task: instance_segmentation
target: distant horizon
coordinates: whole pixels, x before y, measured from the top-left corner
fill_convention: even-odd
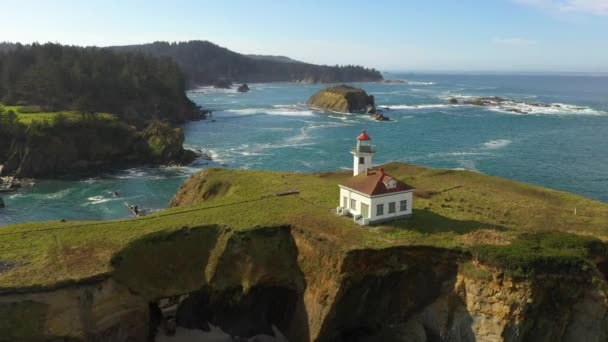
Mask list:
[[[159,0],[121,2],[117,0],[79,2],[60,0],[50,3],[31,0],[0,0],[4,19],[0,40],[27,43],[50,41],[68,45],[91,46],[117,46],[159,41],[175,41],[206,40],[240,53],[285,56],[308,63],[330,65],[359,65],[380,70],[451,72],[579,73],[608,74],[608,45],[604,43],[608,27],[608,0],[505,0],[470,2],[439,0],[433,2],[384,0],[373,3],[361,0],[338,0],[328,3],[320,0],[302,1],[289,0],[282,2],[233,0],[228,4],[209,1],[180,0],[168,4]]]

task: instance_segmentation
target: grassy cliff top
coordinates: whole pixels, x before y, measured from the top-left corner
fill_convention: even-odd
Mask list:
[[[353,223],[351,219],[339,217],[333,213],[338,203],[338,183],[352,174],[347,172],[309,174],[243,170],[209,169],[196,174],[184,183],[171,204],[179,206],[142,218],[109,221],[28,223],[2,227],[0,231],[0,289],[52,286],[112,273],[111,258],[136,240],[150,233],[170,233],[178,230],[210,227],[214,225],[228,226],[238,231],[286,224],[335,243],[345,250],[396,246],[421,245],[470,250],[476,255],[495,261],[506,260],[514,267],[553,257],[575,259],[584,257],[586,252],[581,248],[587,244],[587,236],[608,239],[608,205],[579,196],[467,171],[440,170],[397,163],[385,165],[387,173],[417,187],[413,218],[371,227],[362,227]],[[572,232],[586,237],[578,239],[542,233],[550,231]],[[298,189],[299,195],[276,196],[277,192]],[[535,234],[532,240],[528,234]]]
[[[341,85],[326,88],[321,91],[327,92],[336,93],[336,94],[345,95],[349,93],[362,93],[366,92],[363,89],[343,84]]]
[[[34,122],[43,121],[51,121],[61,114],[68,120],[73,121],[81,120],[84,117],[82,113],[75,111],[45,111],[37,106],[5,106],[0,103],[0,109],[7,111],[13,111],[21,123],[28,125]],[[98,118],[110,120],[118,120],[115,115],[107,113],[97,113],[94,115]]]

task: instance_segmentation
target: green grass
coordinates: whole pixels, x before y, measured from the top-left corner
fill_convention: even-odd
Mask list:
[[[51,122],[57,116],[61,114],[62,115],[69,120],[77,121],[82,119],[83,117],[81,113],[76,111],[64,111],[52,112],[44,111],[38,107],[34,106],[6,106],[0,105],[3,110],[7,111],[11,110],[16,113],[18,118],[21,123],[28,125],[34,122],[48,121]],[[116,120],[116,116],[108,113],[97,113],[95,117],[108,120]]]
[[[414,200],[414,218],[371,227],[360,227],[350,220],[333,214],[338,202],[338,182],[351,176],[349,172],[313,174],[212,169],[196,175],[184,185],[191,190],[180,199],[192,205],[173,208],[142,218],[109,221],[28,223],[3,227],[0,231],[0,261],[11,261],[15,266],[0,273],[0,288],[45,287],[115,272],[110,261],[148,234],[166,235],[184,228],[214,229],[215,225],[228,226],[237,231],[284,225],[290,225],[327,240],[335,241],[345,250],[360,248],[379,248],[402,245],[423,245],[470,250],[481,260],[516,270],[543,258],[579,258],[588,253],[588,238],[572,238],[569,234],[546,235],[532,244],[522,243],[521,234],[541,235],[548,231],[570,232],[603,240],[608,239],[608,205],[579,196],[466,171],[439,170],[395,163],[386,165],[387,172],[417,187],[423,196]],[[300,195],[274,197],[274,192],[298,188]],[[576,206],[578,215],[572,214]]]
[[[606,254],[605,247],[596,239],[557,232],[531,234],[529,233],[522,234],[509,245],[499,246],[486,245],[472,246],[471,250],[476,259],[485,264],[500,268],[510,275],[524,278],[543,273],[581,274],[581,271],[591,271],[594,267],[590,260],[595,254],[603,256]]]

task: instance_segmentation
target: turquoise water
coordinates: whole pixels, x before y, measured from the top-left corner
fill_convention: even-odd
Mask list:
[[[188,93],[192,100],[214,111],[213,120],[185,124],[186,144],[193,148],[207,150],[214,158],[213,162],[200,161],[188,167],[140,168],[125,170],[81,180],[40,181],[32,188],[4,197],[8,207],[0,210],[0,224],[37,220],[74,219],[103,219],[125,217],[129,214],[122,203],[129,202],[154,210],[164,208],[181,183],[191,173],[208,166],[312,172],[350,168],[352,162],[349,150],[357,134],[363,129],[367,129],[378,149],[374,162],[382,163],[394,160],[435,167],[472,170],[572,192],[608,202],[608,77],[415,75],[388,75],[388,77],[406,80],[409,84],[389,84],[369,83],[357,84],[375,96],[379,106],[391,108],[384,113],[392,118],[392,122],[376,122],[364,116],[317,113],[305,107],[305,100],[323,86],[294,84],[253,84],[249,93],[204,88]],[[447,104],[447,98],[454,97],[465,98],[471,96],[499,96],[515,99],[515,103],[500,106],[486,107]],[[559,104],[548,108],[529,106],[524,103],[546,103]],[[508,109],[523,110],[530,114],[512,113]],[[122,198],[112,198],[112,191],[118,191]]]

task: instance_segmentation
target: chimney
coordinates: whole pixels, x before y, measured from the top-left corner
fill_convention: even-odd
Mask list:
[[[385,171],[384,173],[385,170],[384,167],[380,167],[379,169],[382,175],[384,175]]]

